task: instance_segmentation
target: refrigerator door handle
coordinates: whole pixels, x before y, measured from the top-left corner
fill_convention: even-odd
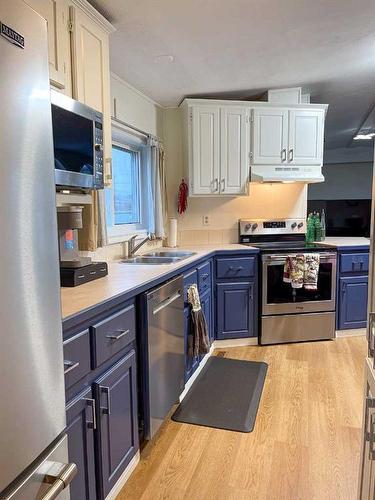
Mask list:
[[[370,312],[369,314],[368,329],[368,353],[369,357],[374,357],[375,343],[375,312]]]
[[[77,468],[76,464],[72,463],[67,463],[53,462],[47,461],[45,465],[48,470],[45,475],[43,482],[47,484],[51,484],[51,487],[45,495],[40,500],[52,500],[56,499],[63,490],[69,486],[75,476],[77,472]]]

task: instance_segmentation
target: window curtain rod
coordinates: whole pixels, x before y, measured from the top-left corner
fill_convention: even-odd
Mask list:
[[[135,132],[140,135],[144,136],[145,138],[149,139],[153,137],[151,134],[147,133],[142,130],[119,119],[114,116],[112,116],[112,121],[113,121]]]

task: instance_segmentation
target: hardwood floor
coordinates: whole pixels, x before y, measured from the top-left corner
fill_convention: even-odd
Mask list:
[[[216,350],[217,354],[232,358],[267,361],[269,368],[254,431],[246,434],[177,423],[169,420],[163,425],[156,440],[145,447],[140,463],[118,497],[118,500],[177,500],[181,499],[200,500],[355,500],[359,467],[360,435],[364,378],[364,361],[366,346],[364,337],[350,337],[333,341],[263,347],[246,347]]]

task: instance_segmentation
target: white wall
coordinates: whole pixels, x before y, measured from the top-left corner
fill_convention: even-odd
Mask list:
[[[372,195],[372,179],[373,165],[371,161],[364,163],[350,163],[323,165],[323,174],[325,177],[325,183],[311,184],[308,191],[308,198],[314,200],[366,199],[371,199]]]

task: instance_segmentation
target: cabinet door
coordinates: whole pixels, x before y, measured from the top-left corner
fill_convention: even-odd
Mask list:
[[[100,456],[101,482],[102,496],[106,497],[129,463],[139,449],[137,403],[136,372],[136,355],[133,349],[129,354],[108,371],[99,379],[94,384],[97,403],[99,407],[99,416],[98,427]]]
[[[191,152],[192,164],[190,170],[193,177],[193,187],[190,194],[201,195],[215,195],[219,194],[220,165],[220,143],[219,145],[220,108],[215,106],[195,106],[191,109],[192,117]]]
[[[111,168],[112,147],[111,128],[110,93],[109,48],[109,37],[107,33],[83,12],[79,8],[71,7],[72,32],[73,68],[73,83],[74,97],[81,102],[103,113],[104,162],[104,176],[105,184],[109,185],[112,179]]]
[[[184,308],[184,327],[185,349],[185,382],[187,382],[195,371],[199,365],[200,360],[199,356],[193,357],[189,355],[189,342],[191,342],[191,310],[190,306]]]
[[[249,161],[249,144],[248,121],[248,109],[239,107],[229,107],[221,108],[220,136],[221,142],[220,184],[220,194],[246,194],[248,185]]]
[[[375,401],[373,387],[374,383],[373,376],[366,362],[366,371],[367,375],[364,408],[364,414],[362,430],[362,447],[360,473],[359,492],[358,500],[374,500],[375,496],[375,452],[374,448],[375,436]]]
[[[252,160],[253,164],[281,164],[286,163],[288,142],[288,110],[280,108],[257,108],[253,110],[253,142],[252,146],[253,158]]]
[[[361,276],[359,277],[339,278],[339,320],[338,325],[339,329],[346,329],[365,328],[367,321],[367,306],[368,284],[368,276]]]
[[[289,137],[288,162],[292,164],[303,165],[322,165],[323,161],[324,120],[324,110],[289,110]]]
[[[69,8],[66,0],[26,0],[28,4],[47,21],[49,62],[50,83],[59,89],[65,89],[67,94],[71,94],[71,84],[70,79],[71,75],[70,68],[70,37],[68,29]]]
[[[67,419],[67,426],[66,431],[68,438],[69,461],[77,465],[78,471],[70,486],[70,490],[71,500],[96,500],[96,489],[94,451],[94,431],[96,426],[95,403],[90,388],[67,405],[66,413]]]
[[[253,283],[247,282],[241,282],[239,283],[221,283],[217,284],[217,338],[222,339],[249,337],[253,336],[254,332],[254,312]]]

